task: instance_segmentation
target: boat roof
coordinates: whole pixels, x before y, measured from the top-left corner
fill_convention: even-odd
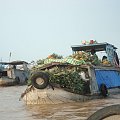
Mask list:
[[[8,65],[18,65],[25,64],[29,64],[27,62],[23,61],[13,61],[11,62],[0,62],[0,64],[6,65],[10,64]]]
[[[106,46],[109,45],[113,47],[113,49],[117,49],[115,46],[106,42],[104,43],[97,43],[93,44],[79,45],[75,45],[71,46],[72,50],[75,51],[83,51],[90,52],[93,48],[96,52],[101,51],[105,51],[106,50]]]

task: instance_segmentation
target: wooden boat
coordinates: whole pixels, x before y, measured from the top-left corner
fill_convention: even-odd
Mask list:
[[[32,83],[32,85],[28,87],[25,91],[21,96],[21,97],[25,102],[27,104],[52,104],[65,103],[77,101],[83,101],[95,98],[100,98],[101,96],[106,97],[108,96],[108,92],[110,89],[119,88],[120,86],[120,68],[112,65],[113,66],[107,66],[97,65],[97,66],[92,64],[78,65],[66,64],[58,62],[53,62],[51,63],[46,65],[40,68],[40,71],[34,72],[31,78]],[[85,82],[86,83],[88,83],[84,85],[87,85],[84,90],[89,89],[83,94],[76,94],[76,93],[72,91],[72,92],[67,89],[54,85],[49,82],[49,77],[45,72],[41,72],[41,70],[43,71],[47,69],[48,70],[54,67],[61,68],[70,68],[75,67],[75,70],[79,69],[77,68],[81,69],[81,72],[85,74],[85,75],[81,75],[81,73],[78,73]],[[111,44],[103,43],[105,44],[96,44],[92,45],[76,46],[72,47],[73,51],[76,51],[74,52],[81,50],[89,51],[94,48],[97,51],[102,51],[107,49],[105,48]],[[117,48],[115,47],[111,45],[111,46],[113,49],[113,50]],[[87,74],[88,77],[85,76]]]
[[[48,88],[42,89],[36,89],[35,87],[31,86],[30,86],[24,91],[26,92],[22,93],[21,97],[27,105],[28,104],[53,104],[66,103],[78,101],[84,101],[89,100],[94,98],[98,98],[98,96],[89,96],[81,95],[69,92],[61,88],[57,88],[57,87],[53,89],[52,87],[51,89],[51,86],[46,87]]]
[[[91,76],[89,80],[90,80],[89,89],[90,87],[90,93],[84,94],[78,94],[74,93],[67,89],[63,88],[62,88],[58,85],[59,86],[55,85],[54,87],[49,84],[44,88],[40,89],[36,88],[36,84],[40,86],[44,84],[41,82],[44,82],[42,78],[39,78],[39,80],[36,80],[36,83],[30,86],[22,93],[21,97],[27,105],[28,104],[54,104],[65,103],[79,101],[84,101],[99,98],[107,97],[108,95],[108,93],[110,93],[114,92],[119,93],[120,91],[118,91],[119,89],[120,84],[114,86],[114,82],[113,84],[111,82],[111,86],[113,85],[113,88],[102,83],[97,82],[95,75],[95,71],[93,71],[93,68],[97,70],[98,70],[98,67],[90,67],[89,71]],[[102,70],[108,72],[112,71],[111,70],[116,72],[117,70],[118,69],[114,69],[107,67],[109,68],[103,67],[99,67],[100,72]],[[103,91],[99,89],[103,88]],[[116,87],[117,89],[117,90],[115,89]],[[119,79],[120,81],[120,76]],[[105,86],[102,86],[103,85]]]

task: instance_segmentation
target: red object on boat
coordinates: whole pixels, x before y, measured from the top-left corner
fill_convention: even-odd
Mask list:
[[[94,40],[90,40],[90,44],[93,44],[94,42]]]

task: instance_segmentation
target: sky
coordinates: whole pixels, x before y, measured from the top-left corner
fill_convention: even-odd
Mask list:
[[[118,48],[117,52],[120,57],[120,0],[0,0],[0,61],[9,61],[20,60],[24,60],[28,62],[34,61],[45,58],[52,53],[56,53],[65,57],[72,54],[71,45],[80,45],[82,40],[88,41],[92,39],[98,42],[107,42],[114,45]],[[11,52],[11,59],[9,57]]]

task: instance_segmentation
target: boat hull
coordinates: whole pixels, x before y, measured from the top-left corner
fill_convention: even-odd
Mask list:
[[[5,77],[1,77],[0,80],[0,86],[12,86],[17,84],[16,81],[16,80],[9,78]]]
[[[26,92],[22,93],[21,97],[25,102],[27,104],[54,104],[65,103],[79,101],[85,101],[93,98],[93,96],[88,96],[76,94],[69,92],[61,88],[56,88],[52,89],[51,87],[48,87],[44,89],[37,89],[32,86],[30,86],[24,91]]]
[[[29,86],[25,91],[25,92],[21,94],[21,96],[20,100],[22,99],[27,105],[40,104],[58,104],[63,103],[78,102],[83,102],[89,100],[96,99],[105,98],[105,97],[99,94],[100,93],[92,95],[91,94],[87,95],[81,95],[69,92],[61,88],[57,88],[55,87],[54,89],[48,86],[47,88],[43,89],[36,89],[35,87],[31,86]],[[115,94],[119,94],[120,92],[120,88],[115,88],[113,89],[109,89],[109,96],[107,97],[110,97]]]

